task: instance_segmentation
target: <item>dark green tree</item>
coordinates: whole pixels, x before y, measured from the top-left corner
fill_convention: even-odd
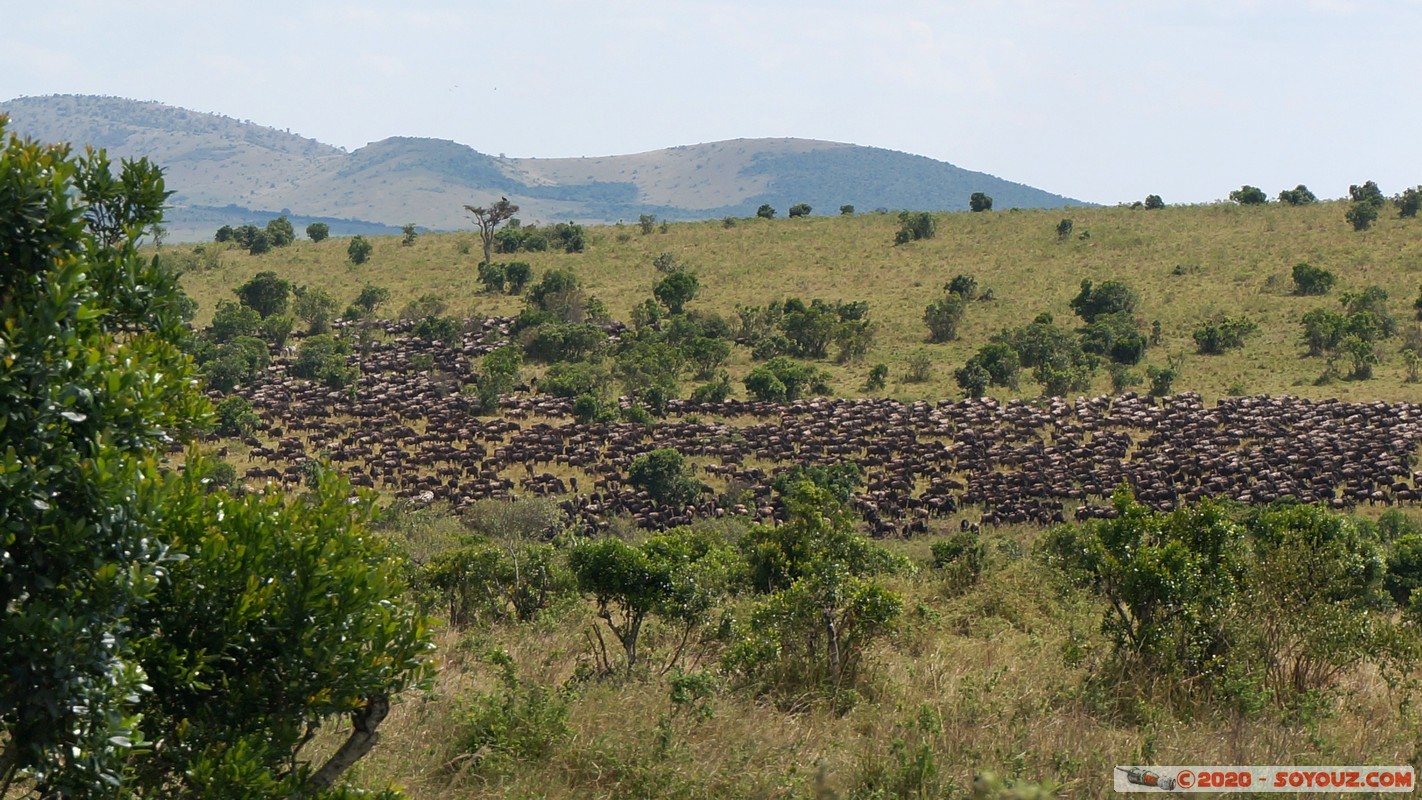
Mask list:
[[[402,237],[401,244],[404,246],[410,246],[414,244],[418,236],[418,232],[416,224],[412,222],[402,226]]]
[[[1422,208],[1422,185],[1415,188],[1408,188],[1392,200],[1398,209],[1399,216],[1403,218],[1414,218]]]
[[[288,281],[280,278],[272,271],[262,271],[234,291],[242,304],[254,310],[263,318],[284,313],[287,308],[292,287]]]
[[[329,237],[330,231],[328,223],[319,222],[312,222],[306,227],[305,232],[308,238],[313,242],[320,242]]]
[[[855,207],[850,204],[845,204],[840,206],[839,212],[843,216],[852,216],[855,212]]]
[[[903,244],[913,241],[932,238],[936,232],[936,221],[933,215],[928,212],[914,212],[904,211],[899,214],[900,228],[895,237],[895,244]]]
[[[788,211],[788,215],[792,218],[808,216],[812,209],[810,205],[805,203],[798,203],[791,206]]]
[[[1260,188],[1246,184],[1239,189],[1230,192],[1229,199],[1241,205],[1259,205],[1266,204],[1268,200],[1267,195]]]
[[[774,217],[776,213],[775,209],[769,203],[760,205],[756,212],[756,216],[761,218],[770,219]]]
[[[1386,203],[1386,199],[1377,184],[1370,180],[1361,185],[1350,185],[1349,190],[1350,199],[1355,203],[1365,203],[1378,209]]]
[[[1317,201],[1316,196],[1304,184],[1300,184],[1292,190],[1282,190],[1279,194],[1279,202],[1294,206],[1311,204]]]
[[[371,243],[362,236],[356,235],[350,241],[347,250],[348,257],[351,262],[358,265],[366,263],[369,259],[373,250]]]
[[[1144,208],[1147,210],[1155,210],[1164,208],[1166,205],[1160,195],[1152,194],[1147,196],[1144,202]]]
[[[685,304],[694,298],[699,288],[699,281],[693,273],[681,271],[668,274],[653,287],[653,294],[657,300],[667,307],[668,311],[673,315],[682,313]]]
[[[991,197],[981,192],[975,192],[970,195],[969,204],[971,212],[981,212],[990,211],[993,205],[993,201]]]
[[[657,505],[677,508],[683,507],[696,500],[701,491],[701,484],[695,479],[695,465],[688,462],[680,452],[670,447],[651,451],[634,459],[628,469],[628,484],[645,491]]]
[[[1071,237],[1074,225],[1071,219],[1064,218],[1058,224],[1056,228],[1056,233],[1059,241],[1065,241]]]
[[[1332,289],[1336,282],[1336,277],[1331,271],[1302,262],[1292,267],[1292,278],[1295,286],[1294,294],[1306,296],[1311,295],[1325,295]]]
[[[268,222],[265,228],[266,235],[273,247],[286,247],[295,241],[295,230],[289,219],[285,216],[281,216]]]
[[[1089,324],[1101,316],[1113,314],[1134,314],[1138,303],[1138,294],[1121,280],[1108,280],[1098,285],[1093,285],[1092,281],[1083,278],[1078,295],[1070,303],[1073,312]]]
[[[929,342],[942,342],[951,341],[957,338],[957,328],[966,310],[967,303],[961,295],[951,293],[930,304],[925,311],[924,320],[929,329]]]
[[[1345,213],[1345,218],[1352,226],[1355,231],[1364,231],[1369,229],[1378,216],[1378,206],[1370,202],[1364,201],[1357,201],[1352,204]]]

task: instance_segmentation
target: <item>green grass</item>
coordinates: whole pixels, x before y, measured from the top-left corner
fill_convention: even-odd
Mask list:
[[[1140,293],[1139,322],[1161,321],[1165,338],[1140,367],[1165,364],[1170,355],[1185,359],[1175,390],[1197,390],[1210,401],[1231,390],[1357,400],[1403,400],[1417,395],[1397,354],[1398,340],[1385,343],[1374,380],[1314,386],[1325,362],[1303,357],[1298,319],[1319,305],[1336,306],[1338,293],[1377,283],[1389,291],[1394,316],[1410,327],[1422,273],[1422,222],[1385,214],[1371,231],[1357,233],[1343,220],[1344,204],[1335,202],[1306,207],[1221,205],[1174,207],[1150,212],[1116,208],[942,214],[935,238],[901,246],[891,244],[899,223],[892,214],[739,221],[731,228],[718,221],[671,224],[667,232],[642,235],[635,225],[590,227],[586,253],[532,253],[498,258],[529,261],[537,277],[550,268],[568,268],[578,273],[587,293],[603,300],[623,320],[659,278],[651,262],[661,252],[671,252],[698,272],[702,292],[689,306],[733,317],[737,305],[759,305],[786,295],[833,300],[867,299],[878,327],[876,345],[863,360],[847,365],[829,365],[838,394],[859,395],[871,366],[882,361],[891,367],[888,394],[905,400],[959,396],[951,375],[992,333],[1047,311],[1069,327],[1077,322],[1068,305],[1082,280],[1124,279]],[[220,268],[186,275],[183,284],[200,305],[199,322],[207,318],[218,300],[233,298],[232,289],[260,270],[273,270],[295,282],[324,287],[344,303],[352,300],[366,282],[388,287],[394,295],[384,315],[425,293],[439,294],[458,315],[514,314],[521,306],[521,298],[481,294],[475,268],[481,252],[475,232],[421,236],[413,246],[401,246],[398,237],[375,238],[372,260],[358,267],[345,260],[346,239],[304,242],[260,256],[228,251]],[[927,345],[922,311],[959,272],[974,275],[997,299],[972,305],[954,342]],[[1199,323],[1219,315],[1251,317],[1261,328],[1243,349],[1223,356],[1197,356],[1191,334]],[[1329,270],[1340,278],[1332,296],[1294,297],[1290,270],[1301,260]],[[901,382],[906,358],[920,347],[933,354],[934,379],[918,385]],[[1074,238],[1058,242],[1054,228],[1064,216],[1074,220]],[[733,361],[736,377],[748,369],[749,355],[740,347]],[[1107,392],[1110,383],[1102,370],[1092,391]],[[1018,394],[1034,395],[1039,388],[1027,379]]]

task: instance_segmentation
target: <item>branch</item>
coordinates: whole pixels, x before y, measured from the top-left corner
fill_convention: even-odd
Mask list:
[[[337,778],[371,750],[379,739],[377,728],[388,714],[390,709],[389,697],[383,695],[376,695],[368,698],[364,708],[352,714],[353,729],[347,740],[307,782],[308,789],[319,790],[330,787]]]

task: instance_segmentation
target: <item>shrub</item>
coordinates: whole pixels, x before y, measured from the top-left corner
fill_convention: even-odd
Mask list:
[[[1173,383],[1177,376],[1176,369],[1167,367],[1163,368],[1151,366],[1146,369],[1147,378],[1150,384],[1149,396],[1153,398],[1163,397],[1171,394],[1173,390]]]
[[[652,234],[656,220],[656,214],[644,214],[639,215],[639,227],[642,234],[647,235]]]
[[[1345,213],[1345,218],[1352,226],[1355,231],[1364,231],[1369,229],[1378,216],[1377,206],[1368,202],[1354,202]]]
[[[659,505],[677,508],[683,507],[695,500],[700,495],[701,485],[695,478],[695,467],[673,448],[661,448],[635,458],[628,469],[628,483],[638,489],[646,491],[653,501]]]
[[[264,231],[272,247],[282,247],[290,245],[295,239],[295,230],[287,217],[281,216],[268,222]]]
[[[486,292],[493,294],[502,293],[505,289],[507,278],[505,265],[501,263],[480,263],[477,269],[478,278]]]
[[[992,198],[984,193],[980,192],[975,192],[970,195],[969,204],[971,212],[980,212],[991,211],[993,204]]]
[[[842,216],[852,216],[855,212],[855,207],[850,204],[840,205],[839,212]]]
[[[895,244],[902,244],[914,241],[933,238],[936,232],[936,220],[930,212],[915,212],[903,211],[898,215],[901,226],[895,237]]]
[[[684,271],[670,273],[653,287],[653,296],[665,306],[671,314],[680,314],[685,304],[695,297],[699,288],[699,282],[694,274]]]
[[[1316,295],[1325,295],[1332,289],[1336,282],[1336,276],[1328,270],[1300,262],[1292,268],[1292,278],[1295,286],[1294,294],[1303,296]]]
[[[530,360],[546,363],[565,361],[595,360],[601,357],[606,347],[607,335],[599,326],[589,323],[572,324],[562,323],[548,323],[538,325],[521,333],[518,340]]]
[[[536,619],[560,591],[570,588],[568,579],[559,573],[559,560],[553,545],[510,538],[501,543],[487,540],[476,541],[439,554],[419,568],[415,585],[429,603],[444,610],[451,624],[460,627],[510,621],[526,622]]]
[[[361,235],[353,236],[348,245],[347,250],[348,259],[353,263],[358,265],[366,263],[369,259],[373,250],[372,244]]]
[[[1349,190],[1350,199],[1355,203],[1363,203],[1378,208],[1385,204],[1386,200],[1377,184],[1370,180],[1361,185],[1350,185]]]
[[[265,271],[257,274],[235,290],[241,304],[254,310],[263,318],[282,313],[286,311],[292,287],[288,281],[280,278],[273,271]]]
[[[931,378],[934,364],[931,354],[925,350],[919,350],[907,357],[904,381],[908,383],[921,383],[926,382]]]
[[[295,316],[305,322],[309,333],[318,334],[327,332],[338,310],[338,303],[325,289],[308,287],[298,287],[295,291],[295,299],[293,305]]]
[[[752,587],[765,594],[723,661],[729,671],[747,681],[772,689],[794,691],[810,688],[838,690],[855,685],[867,644],[888,632],[902,611],[903,599],[873,580],[874,576],[898,568],[897,560],[857,532],[849,512],[825,490],[803,481],[786,496],[787,522],[776,527],[756,526],[743,539],[741,545],[749,569]]]
[[[1239,189],[1230,192],[1229,199],[1241,205],[1261,205],[1267,203],[1268,197],[1260,188],[1245,184]]]
[[[261,421],[254,411],[250,402],[241,396],[228,396],[218,403],[215,410],[215,431],[222,437],[248,437],[260,427]]]
[[[1316,202],[1317,198],[1305,185],[1300,184],[1291,190],[1282,190],[1279,194],[1279,202],[1297,206],[1310,204]]]
[[[1144,208],[1147,210],[1155,210],[1164,208],[1166,205],[1160,195],[1152,194],[1147,196],[1144,202]]]
[[[1196,328],[1193,335],[1199,353],[1213,355],[1222,354],[1229,350],[1243,347],[1244,339],[1258,330],[1258,324],[1244,317],[1235,317],[1207,322]]]
[[[732,395],[732,389],[728,373],[723,370],[719,373],[718,377],[694,388],[689,398],[692,403],[700,404],[713,403],[722,403]]]
[[[1073,220],[1065,218],[1058,223],[1056,230],[1056,234],[1059,241],[1067,240],[1071,237],[1074,225]]]
[[[957,328],[966,310],[966,300],[960,294],[950,294],[929,304],[924,313],[924,320],[929,330],[928,340],[935,343],[951,341],[957,338]]]
[[[476,694],[469,702],[462,721],[459,739],[460,755],[477,754],[472,768],[480,772],[497,772],[511,762],[545,762],[571,732],[567,722],[568,700],[552,687],[526,682],[518,678],[514,660],[502,650],[489,652],[484,659],[499,670],[499,688],[496,692]]]
[[[765,219],[770,219],[774,217],[776,213],[775,209],[769,203],[760,205],[756,212],[756,216]]]
[[[791,206],[788,211],[788,216],[792,218],[808,216],[811,212],[811,205],[804,203],[798,203]]]
[[[1120,312],[1096,316],[1095,320],[1081,330],[1082,338],[1081,347],[1084,352],[1096,354],[1121,364],[1136,364],[1143,358],[1148,342],[1146,335],[1139,330],[1130,314]]]
[[[431,343],[439,343],[449,348],[457,347],[461,344],[463,333],[463,323],[457,318],[445,316],[427,316],[417,322],[411,331],[413,335]]]
[[[261,316],[253,308],[228,301],[222,301],[218,304],[212,320],[206,332],[207,339],[215,343],[223,343],[240,336],[251,336],[260,332]]]
[[[865,386],[865,391],[876,391],[881,390],[886,386],[889,370],[887,365],[881,363],[873,366],[870,371]]]
[[[1108,280],[1095,287],[1090,280],[1082,279],[1078,295],[1069,303],[1072,310],[1088,324],[1094,322],[1098,317],[1111,314],[1134,314],[1138,303],[1138,294],[1121,280]]]
[[[1394,198],[1394,203],[1398,209],[1399,217],[1406,218],[1414,218],[1422,208],[1422,186],[1405,189],[1401,194]]]
[[[955,371],[955,381],[963,391],[966,398],[979,398],[985,394],[991,379],[990,375],[980,362],[971,358],[964,366]]]
[[[553,396],[575,398],[584,395],[601,396],[610,384],[611,376],[606,367],[584,361],[569,362],[560,361],[550,366],[539,384],[540,390]]]
[[[532,278],[532,266],[526,262],[511,262],[503,266],[507,283],[508,293],[516,295],[522,292]]]
[[[971,275],[958,274],[944,287],[950,295],[957,295],[967,301],[972,301],[978,297],[978,281]]]
[[[817,370],[810,366],[784,356],[777,356],[749,373],[744,380],[745,388],[758,400],[780,402],[800,399],[806,391],[818,394],[829,394],[829,388],[827,384],[828,374]]]
[[[317,222],[313,222],[306,227],[305,232],[308,238],[313,242],[320,242],[329,237],[330,230],[328,223]]]
[[[359,376],[355,365],[347,365],[346,358],[350,348],[345,341],[326,334],[308,337],[303,343],[291,368],[292,374],[297,377],[317,381],[333,388],[340,388],[351,384]]]

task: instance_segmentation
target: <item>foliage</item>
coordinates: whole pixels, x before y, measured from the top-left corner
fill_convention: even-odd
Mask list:
[[[1238,189],[1230,192],[1229,199],[1241,205],[1261,205],[1266,204],[1268,200],[1267,196],[1262,189],[1247,184]]]
[[[270,358],[266,342],[250,336],[238,336],[207,351],[195,360],[206,377],[208,388],[227,393],[240,384],[248,384],[257,378],[269,365]]]
[[[494,231],[502,224],[512,218],[519,209],[517,205],[512,203],[502,196],[500,200],[485,206],[474,206],[465,204],[464,208],[473,218],[478,228],[483,248],[483,262],[490,262]]]
[[[548,312],[565,322],[580,322],[583,314],[584,300],[581,291],[581,283],[572,271],[560,269],[546,271],[538,282],[528,289],[525,300],[529,307]]]
[[[1350,185],[1349,190],[1349,197],[1355,203],[1360,203],[1379,208],[1386,203],[1386,199],[1377,184],[1370,180],[1361,185]]]
[[[958,274],[944,288],[949,294],[959,296],[968,302],[978,298],[978,282],[974,276],[962,274]]]
[[[650,331],[643,331],[636,334],[624,335],[615,350],[613,372],[621,383],[625,394],[644,405],[656,415],[664,414],[667,403],[678,396],[680,378],[686,363],[685,353],[662,336]]]
[[[318,334],[327,332],[338,310],[338,303],[325,289],[302,286],[295,289],[293,308],[295,315],[306,323],[310,334]]]
[[[330,230],[328,223],[318,222],[312,222],[306,227],[305,232],[308,238],[313,242],[320,242],[329,237]]]
[[[132,766],[139,785],[170,787],[165,796],[208,797],[213,790],[200,776],[221,768],[235,743],[252,747],[260,783],[315,790],[328,784],[346,766],[336,757],[318,772],[296,760],[315,727],[349,717],[354,721],[351,744],[374,745],[362,726],[374,732],[394,695],[429,676],[431,639],[427,621],[403,603],[399,564],[364,527],[371,510],[370,502],[348,503],[349,486],[338,480],[320,478],[308,498],[290,502],[275,493],[253,494],[239,501],[211,491],[201,482],[201,470],[192,470],[165,507],[166,525],[178,550],[195,555],[173,565],[152,602],[136,610],[135,627],[162,633],[142,640],[139,649],[152,692],[139,704],[147,725],[163,734],[162,748]]]
[[[1294,206],[1308,205],[1317,201],[1317,197],[1304,184],[1300,184],[1291,190],[1287,189],[1280,192],[1278,198],[1280,202]]]
[[[1199,353],[1214,355],[1222,354],[1229,350],[1243,347],[1245,338],[1258,331],[1258,324],[1245,317],[1234,317],[1209,321],[1194,329],[1193,336]]]
[[[640,232],[644,235],[648,235],[652,233],[656,222],[656,215],[644,213],[639,215],[638,221]]]
[[[1313,266],[1305,262],[1301,262],[1292,268],[1292,277],[1294,284],[1294,294],[1306,296],[1313,295],[1325,295],[1332,289],[1336,282],[1336,276],[1331,272],[1325,269]]]
[[[474,539],[461,546],[440,553],[419,567],[414,584],[430,603],[444,606],[451,624],[462,627],[510,621],[530,622],[547,608],[557,594],[570,588],[568,577],[561,572],[561,563],[553,545],[505,535],[497,539]]]
[[[250,402],[241,396],[228,396],[218,403],[215,410],[215,431],[218,435],[228,437],[240,437],[249,436],[257,430],[261,423]]]
[[[788,216],[792,218],[808,216],[812,209],[810,205],[805,203],[798,203],[791,206],[788,211]]]
[[[1098,317],[1111,314],[1133,314],[1138,304],[1138,294],[1121,280],[1108,280],[1095,287],[1092,281],[1083,278],[1080,285],[1080,291],[1070,302],[1071,310],[1089,324],[1095,322]]]
[[[876,391],[881,390],[885,387],[889,373],[889,369],[886,364],[880,363],[873,366],[868,375],[865,386],[865,391]]]
[[[510,262],[503,266],[509,294],[518,294],[522,292],[532,278],[532,266],[526,262]]]
[[[1301,321],[1304,330],[1303,337],[1310,356],[1321,356],[1328,352],[1335,351],[1348,331],[1348,316],[1328,308],[1318,308],[1304,314]]]
[[[519,348],[512,346],[503,346],[486,353],[480,361],[480,370],[476,377],[476,392],[481,408],[485,411],[492,411],[496,409],[500,396],[512,392],[519,384],[522,365],[522,355]]]
[[[1144,208],[1147,210],[1155,210],[1165,208],[1166,205],[1161,196],[1154,194],[1149,194],[1144,201]]]
[[[695,500],[700,494],[702,486],[695,478],[695,466],[687,461],[681,453],[671,447],[651,451],[634,459],[628,469],[628,483],[640,490],[646,491],[655,504],[676,508],[684,507]]]
[[[1406,218],[1414,218],[1422,208],[1422,186],[1405,189],[1401,194],[1395,197],[1393,201],[1398,210],[1399,217]]]
[[[928,341],[937,343],[951,341],[957,338],[957,328],[966,310],[967,302],[961,294],[951,293],[929,304],[924,313],[924,321],[929,329]]]
[[[1058,224],[1056,228],[1057,237],[1059,241],[1069,240],[1072,234],[1074,225],[1073,220],[1064,217]]]
[[[936,232],[936,220],[930,212],[914,212],[904,211],[899,214],[900,228],[895,237],[895,245],[904,244],[909,242],[932,238]]]
[[[204,335],[212,342],[221,344],[241,336],[251,336],[260,333],[261,317],[255,310],[247,306],[222,300],[218,305],[211,322]]]
[[[927,350],[921,349],[912,353],[907,357],[905,374],[903,380],[908,383],[922,383],[928,381],[932,374],[934,363],[932,356]]]
[[[369,259],[373,250],[371,243],[362,236],[357,235],[352,237],[347,248],[347,254],[348,258],[353,264],[360,265],[366,263]]]
[[[601,328],[590,323],[573,324],[557,323],[547,323],[531,328],[520,335],[519,340],[524,352],[530,360],[546,363],[565,361],[597,360],[606,348],[607,335]]]
[[[411,330],[412,335],[431,343],[440,343],[449,348],[458,347],[462,340],[463,330],[463,321],[451,316],[435,316],[431,315],[420,319]]]
[[[493,294],[499,294],[504,292],[506,284],[506,266],[501,263],[481,262],[477,268],[477,275],[479,282],[483,285],[486,292]]]
[[[353,365],[347,365],[347,357],[351,349],[346,341],[327,334],[308,337],[300,346],[290,371],[296,377],[314,380],[332,388],[340,388],[351,384],[358,376],[358,369]]]
[[[418,238],[418,232],[416,224],[412,222],[402,226],[402,235],[401,244],[404,246],[412,246]]]
[[[1020,355],[1010,346],[1001,342],[992,342],[981,347],[969,362],[981,366],[987,374],[990,385],[1017,388],[1021,363]]]
[[[492,650],[483,658],[498,670],[499,688],[496,692],[475,694],[465,712],[459,742],[461,752],[452,764],[474,755],[471,768],[481,773],[496,772],[510,761],[535,762],[548,760],[558,745],[570,735],[568,723],[568,697],[552,688],[520,679],[513,660],[506,651]]]
[[[1158,367],[1153,365],[1146,368],[1146,376],[1150,384],[1148,395],[1153,398],[1165,397],[1171,394],[1173,390],[1173,383],[1178,374],[1174,367]]]
[[[733,391],[729,375],[725,370],[721,370],[714,378],[694,388],[688,398],[692,403],[699,404],[711,403],[715,404],[722,403],[730,397]]]
[[[769,203],[760,205],[755,213],[758,218],[771,219],[775,216],[776,211]]]
[[[1374,203],[1359,201],[1352,204],[1345,213],[1345,218],[1352,226],[1355,231],[1364,231],[1370,228],[1379,215],[1378,208]]]
[[[241,304],[254,310],[263,318],[286,312],[292,287],[288,281],[280,278],[272,271],[264,271],[257,274],[235,290]]]
[[[1091,323],[1081,329],[1081,348],[1084,352],[1099,355],[1121,364],[1136,364],[1143,358],[1148,344],[1147,336],[1139,330],[1132,315],[1122,312],[1117,312],[1097,316]]]
[[[286,247],[295,241],[295,230],[289,219],[284,215],[269,221],[265,227],[265,234],[273,247]]]
[[[970,359],[965,365],[955,371],[955,381],[967,398],[980,398],[985,394],[990,383],[991,377],[980,361]]]
[[[855,207],[851,204],[845,204],[840,206],[839,211],[840,215],[845,216],[852,216],[855,212]]]
[[[699,288],[699,282],[694,274],[686,271],[678,271],[668,274],[653,287],[653,296],[666,307],[672,315],[681,314],[685,304],[694,298]]]
[[[173,278],[137,254],[137,239],[159,220],[167,196],[160,171],[146,161],[126,162],[116,176],[102,152],[74,158],[65,147],[47,147],[10,137],[0,144],[0,318],[0,487],[0,675],[0,784],[8,784],[15,768],[28,772],[41,794],[88,796],[116,780],[140,733],[133,705],[144,688],[129,619],[132,609],[152,596],[169,556],[167,541],[154,535],[161,518],[163,478],[154,459],[167,438],[201,423],[205,413],[177,346],[183,332],[169,302],[177,292]]]
[[[873,580],[873,576],[900,567],[898,560],[856,531],[850,513],[827,490],[803,481],[783,497],[789,517],[783,525],[753,527],[741,541],[754,589],[764,594],[737,642],[724,658],[729,671],[766,688],[795,690],[814,687],[835,690],[852,686],[858,676],[867,643],[887,632],[902,611],[903,599]]]
[[[584,395],[602,395],[610,382],[611,377],[606,367],[584,361],[573,362],[561,361],[550,365],[539,384],[540,391],[554,396],[574,398]]]
[[[364,315],[372,315],[377,307],[389,301],[391,294],[389,289],[370,284],[366,284],[352,304],[362,311]]]
[[[984,193],[980,192],[975,192],[971,194],[969,201],[969,207],[972,212],[980,212],[991,211],[993,204],[992,198]]]
[[[811,366],[784,356],[777,356],[749,372],[744,380],[746,390],[758,400],[774,402],[793,401],[801,398],[807,392],[820,395],[829,394],[828,374],[818,370]]]
[[[786,469],[775,476],[771,484],[772,489],[782,498],[793,495],[802,483],[809,483],[825,492],[838,503],[848,506],[854,492],[863,482],[863,472],[856,463],[845,461],[828,466],[796,464]]]

